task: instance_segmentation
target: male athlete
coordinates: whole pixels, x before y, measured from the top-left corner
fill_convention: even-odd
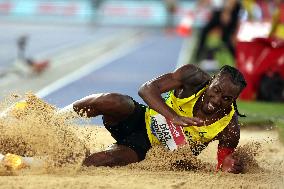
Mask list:
[[[210,141],[219,140],[217,157],[218,161],[217,170],[233,173],[240,173],[243,169],[242,163],[235,159],[232,155],[239,142],[240,134],[240,128],[237,117],[239,115],[236,104],[236,100],[246,84],[244,77],[237,69],[229,66],[222,67],[217,75],[212,78],[206,73],[196,66],[188,64],[181,67],[174,72],[165,74],[151,80],[143,84],[139,90],[139,94],[148,106],[142,105],[133,100],[130,96],[114,93],[94,94],[77,101],[63,109],[63,112],[74,111],[81,116],[94,117],[99,115],[103,115],[103,122],[106,128],[117,142],[112,146],[104,151],[92,154],[83,160],[83,165],[88,166],[120,166],[125,165],[143,160],[148,150],[155,144],[161,144],[171,149],[169,142],[172,137],[165,137],[162,126],[169,124],[176,126],[182,126],[182,133],[186,140],[192,147],[193,154],[198,155],[202,149],[207,146]],[[161,94],[168,92],[167,97],[162,98]]]

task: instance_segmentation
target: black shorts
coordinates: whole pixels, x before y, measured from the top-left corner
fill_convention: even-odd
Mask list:
[[[147,133],[145,121],[145,116],[146,106],[143,105],[133,100],[135,107],[134,112],[126,119],[122,121],[117,124],[109,126],[106,126],[106,129],[110,132],[112,137],[117,141],[116,144],[120,145],[124,145],[134,150],[137,154],[140,161],[144,159],[148,150],[152,147],[151,146]]]

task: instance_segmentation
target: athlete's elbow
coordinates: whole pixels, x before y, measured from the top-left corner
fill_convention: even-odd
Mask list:
[[[154,93],[152,92],[155,91],[155,84],[154,86],[153,82],[147,82],[143,84],[142,84],[138,91],[138,95],[143,99],[148,98],[146,97],[150,95],[148,94],[150,94]]]
[[[145,84],[141,85],[138,91],[138,95],[143,99],[147,93],[148,88],[149,88],[147,83],[143,83]]]

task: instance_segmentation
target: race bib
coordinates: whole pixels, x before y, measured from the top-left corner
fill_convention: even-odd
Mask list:
[[[180,146],[185,145],[187,142],[181,126],[174,125],[170,120],[168,120],[163,116],[159,114],[156,115],[151,117],[151,129],[153,133],[163,145],[167,148],[172,151],[176,149]]]

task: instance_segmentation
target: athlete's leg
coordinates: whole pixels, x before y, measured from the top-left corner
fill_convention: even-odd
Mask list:
[[[98,116],[99,115],[103,115],[104,117],[104,121],[106,125],[113,124],[114,124],[128,117],[134,110],[135,106],[133,100],[129,96],[116,93],[101,93],[99,94],[93,94],[85,97],[77,101],[70,105],[71,110],[74,111],[81,116],[92,117]]]
[[[82,164],[85,166],[111,166],[109,167],[116,166],[122,166],[139,161],[139,159],[136,152],[127,146],[114,144],[113,146],[112,146],[108,149],[104,151],[91,154],[90,156],[86,157]]]
[[[103,115],[103,119],[105,127],[111,132],[113,137],[117,136],[116,140],[122,140],[129,134],[128,131],[129,128],[125,125],[119,123],[129,117],[135,110],[135,104],[132,98],[128,96],[115,93],[106,93],[102,94],[95,94],[88,96],[73,103],[73,110],[78,114],[82,116],[93,117],[99,115]],[[83,162],[83,165],[88,166],[120,166],[139,161],[138,153],[126,145],[121,145],[115,144],[110,148],[104,151],[92,154],[89,156],[87,156]],[[117,128],[115,131],[113,131],[113,128]],[[127,132],[124,131],[127,130]]]

